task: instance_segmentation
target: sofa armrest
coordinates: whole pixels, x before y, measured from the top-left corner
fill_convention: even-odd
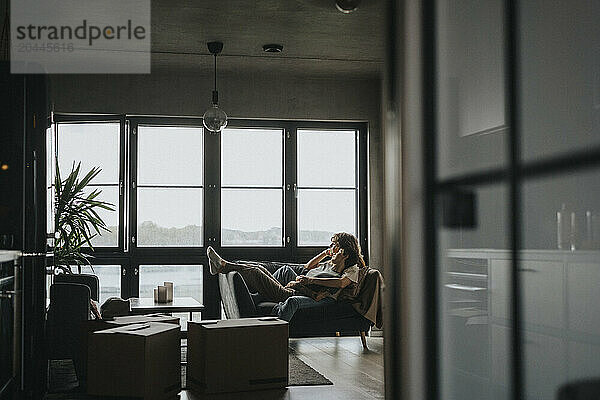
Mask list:
[[[219,274],[219,287],[225,313],[228,319],[244,318],[257,316],[255,304],[245,282],[240,274],[234,271],[224,274]]]

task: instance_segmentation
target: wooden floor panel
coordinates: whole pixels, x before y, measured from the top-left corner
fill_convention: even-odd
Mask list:
[[[294,386],[284,390],[231,393],[207,396],[198,396],[187,391],[182,391],[181,400],[193,400],[206,399],[217,400],[234,399],[251,400],[257,399],[274,400],[301,400],[306,399],[335,400],[384,399],[383,337],[367,337],[369,351],[364,351],[360,339],[356,337],[337,337],[335,338],[318,338],[290,339],[290,346],[300,359],[333,382],[333,385],[323,386]]]

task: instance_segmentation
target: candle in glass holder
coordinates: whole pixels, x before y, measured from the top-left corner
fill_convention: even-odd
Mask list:
[[[166,282],[165,280],[164,285],[167,289],[167,302],[172,302],[173,300],[174,290],[173,292],[174,285],[173,287],[173,282]]]
[[[158,302],[161,303],[166,303],[167,301],[167,287],[165,286],[158,286]]]

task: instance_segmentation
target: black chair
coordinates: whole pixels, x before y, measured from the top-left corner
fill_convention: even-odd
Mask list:
[[[91,299],[95,301],[99,301],[99,280],[96,275],[86,274],[60,274],[54,276],[54,283],[69,283],[82,284],[88,286],[90,289]]]
[[[50,290],[50,303],[47,313],[45,330],[46,334],[46,345],[47,359],[51,360],[72,359],[77,372],[82,370],[80,353],[81,343],[81,324],[90,318],[90,290],[88,286],[80,284],[66,283],[56,283],[51,285]]]
[[[72,359],[78,376],[82,376],[83,367],[81,354],[82,338],[82,323],[91,318],[91,299],[98,301],[99,297],[99,281],[97,276],[85,274],[59,274],[54,277],[54,282],[50,288],[50,303],[47,310],[45,327],[47,360],[53,360]]]

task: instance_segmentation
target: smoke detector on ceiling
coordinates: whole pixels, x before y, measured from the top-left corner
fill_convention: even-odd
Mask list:
[[[264,52],[273,53],[281,53],[283,50],[283,45],[279,44],[266,44],[264,45],[263,46],[263,50]]]
[[[356,10],[360,4],[360,0],[335,0],[335,4],[337,9],[343,13],[350,13]]]

